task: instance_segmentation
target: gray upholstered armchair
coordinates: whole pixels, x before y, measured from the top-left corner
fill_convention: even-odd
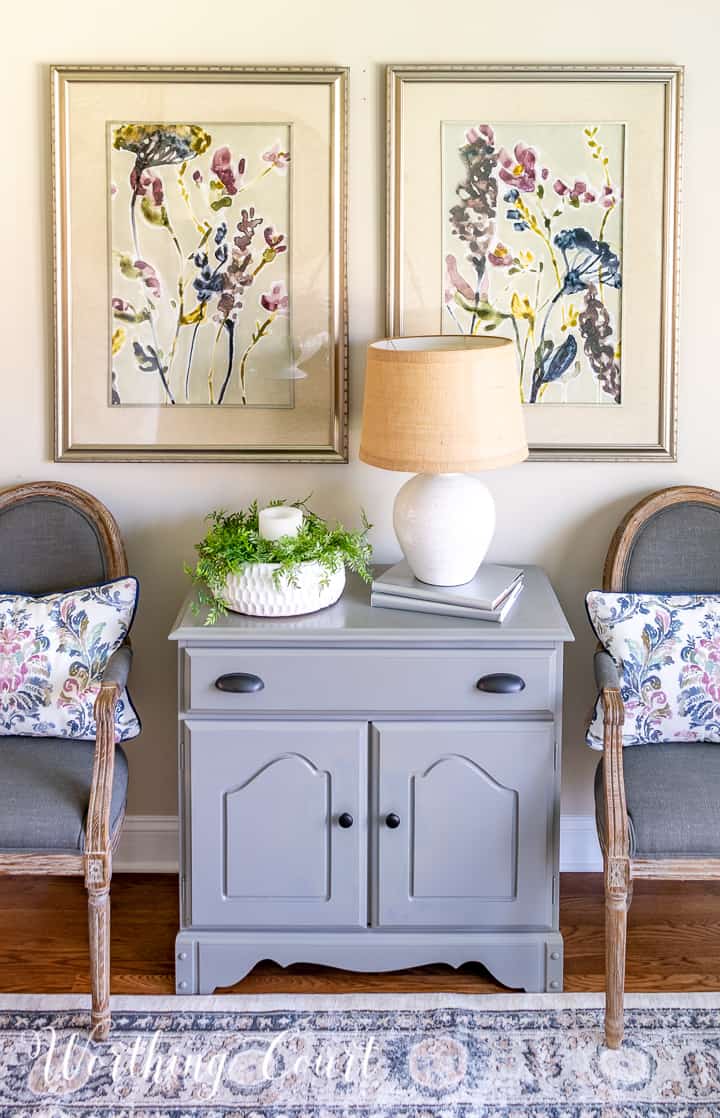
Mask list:
[[[595,654],[595,671],[603,712],[603,755],[596,772],[595,797],[598,831],[604,857],[606,921],[606,1041],[614,1049],[622,1044],[627,918],[634,878],[685,879],[720,879],[720,747],[716,744],[678,742],[622,747],[624,709],[616,664],[605,651]],[[653,494],[636,505],[618,527],[606,557],[602,589],[640,593],[720,593],[720,492],[698,487],[673,487]]]
[[[105,1040],[110,1030],[109,983],[110,913],[109,897],[113,852],[118,842],[125,809],[128,778],[127,758],[115,739],[114,707],[127,679],[131,660],[130,644],[125,644],[110,658],[95,704],[96,742],[32,737],[4,737],[0,739],[0,874],[83,874],[88,894],[93,1036]],[[59,483],[29,483],[0,492],[0,593],[43,594],[96,584],[127,575],[127,561],[117,525],[105,506],[82,490]]]

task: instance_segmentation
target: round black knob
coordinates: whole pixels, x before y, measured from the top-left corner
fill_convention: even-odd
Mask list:
[[[349,813],[345,812],[340,815],[338,819],[338,823],[341,828],[346,829],[352,827],[354,821],[353,816]]]
[[[395,829],[399,827],[401,821],[399,816],[395,813],[391,813],[386,816],[385,822],[387,827],[391,829]]]

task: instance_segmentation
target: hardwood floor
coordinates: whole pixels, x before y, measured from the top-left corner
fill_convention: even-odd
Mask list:
[[[79,878],[0,878],[0,992],[89,992],[85,893]],[[720,990],[720,882],[694,883],[638,881],[630,914],[627,977],[627,991],[677,991]],[[164,994],[173,992],[173,947],[177,921],[177,877],[117,874],[112,886],[112,992],[118,994]],[[264,962],[232,990],[237,993],[484,992],[502,990],[480,966],[468,964],[457,971],[443,964],[390,974],[354,974],[316,966],[298,965],[286,969]],[[565,939],[566,991],[600,991],[603,987],[604,960],[602,878],[599,874],[565,874],[561,885],[561,927]]]

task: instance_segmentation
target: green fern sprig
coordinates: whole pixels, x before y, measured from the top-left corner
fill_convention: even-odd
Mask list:
[[[186,564],[185,571],[199,588],[193,611],[198,612],[202,606],[209,608],[205,624],[212,625],[228,611],[223,597],[227,576],[239,572],[247,563],[269,563],[277,565],[272,577],[278,585],[284,582],[293,586],[298,586],[298,571],[301,563],[317,562],[324,571],[323,584],[327,584],[330,575],[344,566],[368,582],[372,579],[370,567],[372,549],[367,537],[372,526],[361,511],[362,530],[355,532],[349,531],[340,524],[331,525],[309,509],[306,499],[291,504],[303,510],[303,523],[298,535],[269,540],[260,537],[258,505],[256,500],[246,509],[233,513],[217,510],[209,514],[210,527],[202,541],[195,546],[199,556],[195,568]],[[269,503],[275,506],[288,504],[284,499],[276,499]]]

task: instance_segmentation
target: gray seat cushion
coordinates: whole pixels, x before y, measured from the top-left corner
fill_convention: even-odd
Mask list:
[[[85,822],[89,800],[95,743],[52,738],[0,737],[0,851],[21,850],[82,852],[85,841]],[[111,825],[113,834],[120,823],[127,798],[128,774],[127,757],[118,745],[116,749],[111,811]]]
[[[720,745],[700,743],[663,743],[627,747],[623,754],[626,796],[629,821],[631,856],[648,858],[720,856]],[[598,832],[603,838],[605,826],[603,791],[603,762],[601,758],[595,776],[595,797]]]

